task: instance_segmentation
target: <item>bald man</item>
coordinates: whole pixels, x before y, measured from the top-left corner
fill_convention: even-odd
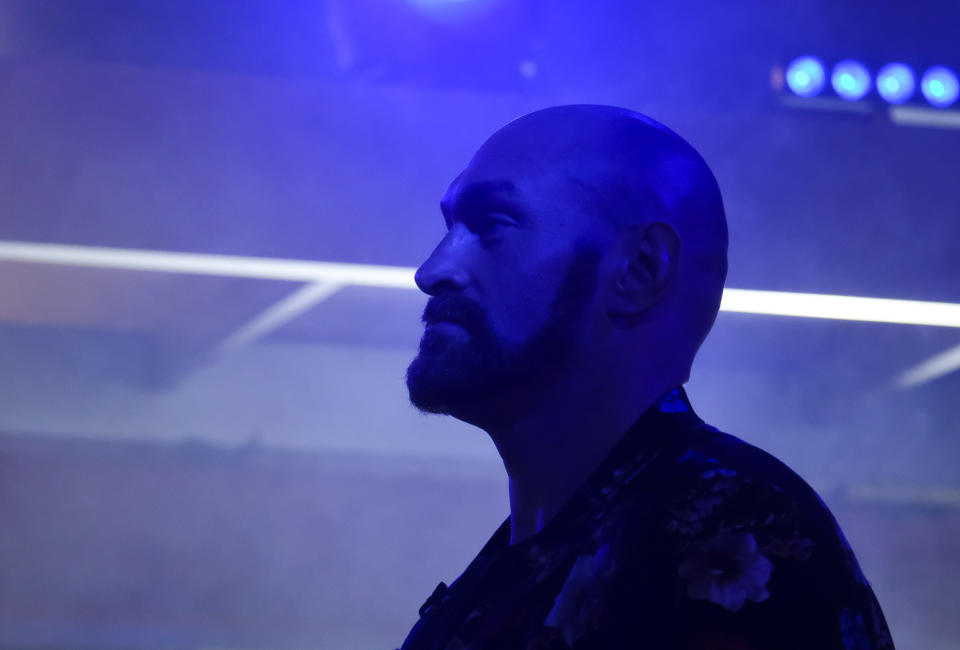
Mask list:
[[[501,456],[509,479],[510,515],[451,587],[441,582],[423,606],[402,650],[617,648],[656,649],[893,649],[881,610],[847,542],[827,507],[801,478],[772,456],[704,423],[693,411],[683,388],[696,353],[715,321],[726,275],[727,228],[719,187],[702,157],[680,136],[648,117],[613,106],[577,105],[546,108],[513,121],[490,137],[451,184],[440,204],[448,231],[416,274],[417,285],[430,296],[423,317],[426,329],[406,376],[411,402],[423,412],[447,414],[487,431]]]

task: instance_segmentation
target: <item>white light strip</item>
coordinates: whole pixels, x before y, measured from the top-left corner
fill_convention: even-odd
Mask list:
[[[864,484],[847,486],[844,497],[851,501],[887,504],[945,506],[960,507],[960,488],[949,486],[916,487],[896,485],[877,485]]]
[[[355,264],[143,250],[5,241],[0,241],[0,261],[11,261],[115,269],[267,279],[341,285],[355,285],[407,289],[415,289],[414,268]],[[737,289],[727,288],[724,292],[720,310],[732,312],[960,328],[960,304],[848,296]]]
[[[943,352],[907,370],[897,378],[896,385],[901,388],[910,388],[931,381],[960,369],[960,344]]]
[[[0,260],[102,268],[237,277],[307,282],[360,285],[393,288],[416,288],[413,278],[413,269],[405,267],[322,262],[297,260],[130,249],[5,241],[0,241]]]
[[[222,352],[238,348],[266,335],[320,303],[341,289],[343,285],[313,283],[303,286],[270,307],[255,317],[222,342],[219,347]]]
[[[960,111],[909,106],[892,106],[889,110],[889,116],[892,122],[899,125],[929,127],[956,129],[960,129]]]
[[[725,311],[760,314],[901,324],[924,325],[960,328],[960,304],[850,296],[734,289],[725,289],[720,309]]]

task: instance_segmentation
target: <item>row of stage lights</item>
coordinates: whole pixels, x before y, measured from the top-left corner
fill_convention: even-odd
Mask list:
[[[835,64],[830,72],[829,83],[838,96],[849,101],[856,101],[865,97],[872,89],[874,81],[868,68],[856,60],[844,60]],[[786,84],[793,93],[801,97],[815,97],[824,90],[827,80],[826,68],[821,60],[811,56],[805,56],[794,59],[785,70]],[[901,104],[911,99],[916,91],[916,79],[913,69],[905,63],[891,63],[884,66],[877,72],[875,83],[877,93],[888,103]],[[960,95],[960,87],[956,73],[943,65],[928,68],[920,78],[920,92],[929,104],[938,108],[946,108],[955,103]]]

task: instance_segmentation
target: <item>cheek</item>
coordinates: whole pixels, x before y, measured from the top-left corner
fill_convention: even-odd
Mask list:
[[[541,329],[550,317],[552,305],[570,260],[569,255],[557,254],[531,264],[525,264],[520,268],[514,267],[513,272],[504,276],[499,284],[503,289],[498,301],[502,306],[502,312],[493,319],[495,328],[508,342],[519,343],[527,339]]]

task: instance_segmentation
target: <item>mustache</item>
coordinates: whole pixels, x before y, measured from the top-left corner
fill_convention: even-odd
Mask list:
[[[452,322],[463,326],[468,329],[480,326],[485,322],[485,314],[477,304],[459,295],[432,296],[427,303],[421,318],[422,322],[427,325],[440,321]]]

